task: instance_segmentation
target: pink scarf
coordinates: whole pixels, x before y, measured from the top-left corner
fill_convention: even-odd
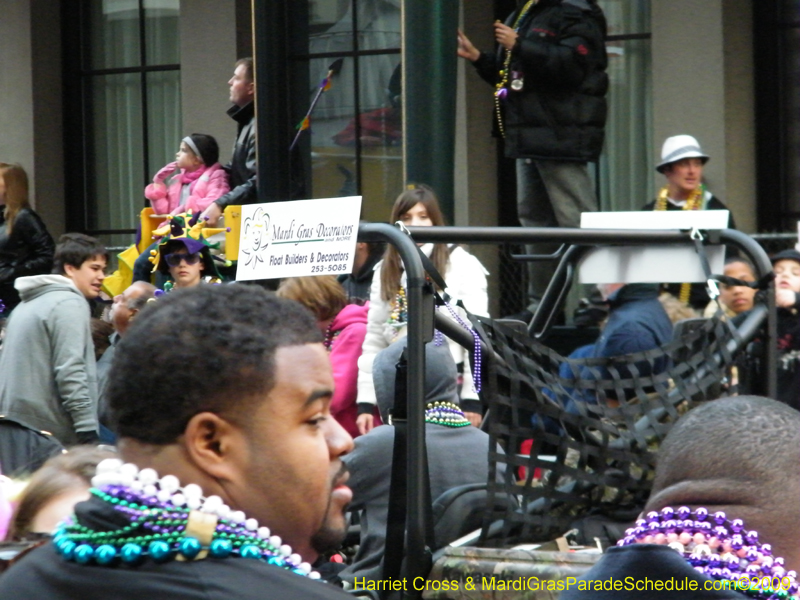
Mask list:
[[[183,185],[190,184],[194,182],[202,176],[208,168],[204,165],[193,171],[189,172],[184,170],[181,174],[181,184]]]

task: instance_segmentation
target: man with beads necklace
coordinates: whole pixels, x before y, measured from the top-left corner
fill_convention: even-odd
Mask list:
[[[703,172],[705,163],[709,160],[709,156],[704,153],[696,139],[688,135],[676,135],[666,139],[662,147],[661,160],[655,169],[666,177],[666,185],[659,190],[657,199],[644,206],[642,210],[648,211],[679,210],[729,210],[722,202],[707,189],[703,182]],[[664,284],[664,289],[680,300],[698,310],[702,311],[710,300],[704,284],[678,284]],[[734,216],[729,212],[728,228],[735,228]]]
[[[122,457],[99,464],[89,501],[76,505],[75,514],[57,527],[51,542],[25,556],[0,578],[0,597],[69,600],[163,598],[205,600],[209,598],[270,599],[299,598],[325,599],[348,598],[341,589],[321,581],[310,565],[321,554],[337,547],[346,532],[344,509],[352,497],[341,457],[352,449],[352,439],[330,415],[333,380],[320,333],[310,314],[298,303],[277,298],[255,286],[198,286],[171,294],[145,306],[120,343],[109,377],[107,394]],[[192,327],[175,328],[187,315],[212,314],[213,318],[193,318]]]
[[[797,572],[800,567],[800,511],[797,504],[800,499],[800,413],[781,402],[754,396],[738,396],[709,401],[681,416],[660,445],[651,495],[638,521],[571,589],[561,594],[561,600],[644,600],[662,598],[723,599],[742,598],[798,600]],[[628,580],[640,583],[640,588],[590,589],[590,582]],[[653,581],[672,582],[672,588],[653,589]],[[641,588],[646,577],[652,582],[650,588]]]
[[[480,52],[462,31],[458,31],[458,55],[472,62],[478,75],[494,88],[494,134],[502,138],[506,156],[516,160],[517,215],[522,227],[580,227],[580,213],[597,211],[597,200],[587,163],[597,161],[602,150],[607,112],[606,95],[608,88],[605,17],[596,0],[518,0],[516,11],[503,23],[495,22],[493,26],[497,48],[495,53]],[[529,262],[528,310],[533,312],[549,283],[553,272],[552,263]],[[549,244],[528,245],[528,253],[543,254],[552,251]]]

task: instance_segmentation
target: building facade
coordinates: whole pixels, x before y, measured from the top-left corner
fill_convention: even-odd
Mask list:
[[[172,159],[182,137],[193,132],[211,133],[219,140],[222,162],[228,159],[236,127],[224,112],[229,107],[227,85],[236,58],[253,52],[250,0],[6,0],[0,26],[0,85],[4,91],[0,123],[0,160],[21,163],[32,177],[34,204],[54,234],[76,229],[97,235],[116,247],[132,241],[138,212],[145,204],[141,190],[161,166]],[[635,209],[651,200],[661,181],[653,169],[663,138],[680,133],[695,135],[711,158],[705,171],[709,187],[731,208],[742,231],[792,231],[800,218],[799,169],[800,4],[799,0],[598,0],[609,20],[610,115],[605,153],[595,171],[603,210]],[[386,220],[392,200],[404,185],[400,66],[404,44],[401,23],[402,0],[312,0],[286,14],[288,48],[280,57],[287,80],[278,82],[288,101],[283,110],[267,115],[295,131],[333,62],[343,57],[342,67],[314,110],[311,130],[303,133],[292,165],[293,191],[299,198],[363,194],[365,219]],[[514,224],[513,177],[491,134],[492,90],[461,60],[451,85],[455,87],[455,143],[451,218],[456,225]],[[462,0],[459,7],[461,25],[479,47],[492,48],[491,23],[513,11],[514,0]]]

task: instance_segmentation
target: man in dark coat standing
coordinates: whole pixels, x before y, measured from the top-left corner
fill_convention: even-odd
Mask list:
[[[504,138],[506,156],[516,159],[518,217],[523,227],[580,227],[580,213],[597,210],[597,201],[587,163],[598,159],[603,145],[607,108],[605,97],[608,89],[605,16],[594,0],[529,0],[521,4],[504,24],[497,22],[494,27],[498,50],[493,54],[479,52],[462,31],[458,34],[458,55],[472,62],[483,79],[495,86],[495,134]],[[534,310],[552,276],[552,266],[546,263],[529,263],[529,310]],[[545,251],[537,246],[529,246],[528,251],[533,253]]]
[[[234,73],[228,83],[230,87],[230,100],[234,105],[226,112],[237,124],[237,136],[234,144],[231,162],[226,166],[229,176],[231,190],[211,204],[200,217],[207,218],[210,226],[215,225],[225,208],[230,205],[250,204],[256,202],[256,125],[254,99],[255,93],[255,85],[253,71],[253,59],[248,57],[237,61]]]

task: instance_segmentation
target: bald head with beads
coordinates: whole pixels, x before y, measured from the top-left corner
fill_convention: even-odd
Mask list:
[[[759,542],[771,544],[773,556],[784,556],[787,569],[800,571],[800,439],[800,412],[775,400],[753,396],[740,396],[712,401],[689,412],[676,423],[661,445],[653,487],[644,512],[659,511],[665,507],[687,506],[693,509],[704,507],[710,512],[724,511],[729,519],[743,519],[746,531],[757,531]]]

